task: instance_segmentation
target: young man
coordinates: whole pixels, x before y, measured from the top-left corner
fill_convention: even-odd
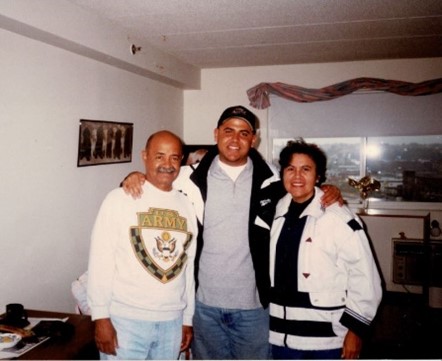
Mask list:
[[[277,173],[253,147],[257,140],[256,132],[258,121],[255,115],[244,106],[234,106],[226,109],[220,116],[214,134],[216,143],[196,166],[183,166],[174,186],[182,190],[193,202],[197,212],[199,231],[195,269],[197,287],[196,306],[194,320],[194,339],[191,350],[195,359],[269,359],[269,323],[268,310],[270,282],[269,273],[269,248],[270,230],[255,226],[255,220],[264,219],[266,224],[271,223],[276,203],[285,193]],[[124,189],[135,197],[141,196],[139,188],[145,178],[139,173],[131,173],[123,183]],[[323,200],[327,203],[332,203],[341,197],[338,188],[332,187]]]
[[[149,138],[142,154],[146,171],[142,197],[136,200],[126,196],[121,188],[111,191],[102,204],[93,229],[88,272],[88,300],[95,325],[95,339],[102,359],[177,359],[180,351],[188,348],[192,338],[192,321],[194,310],[195,287],[194,282],[194,261],[196,246],[197,225],[193,206],[187,197],[171,186],[178,175],[183,154],[181,139],[169,131],[160,131]]]

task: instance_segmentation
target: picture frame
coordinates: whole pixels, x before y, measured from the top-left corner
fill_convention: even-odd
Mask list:
[[[80,119],[79,126],[79,136],[77,166],[81,167],[108,164],[123,163],[132,162],[133,132],[133,123],[108,121],[100,120]]]
[[[184,145],[183,152],[184,157],[183,158],[181,165],[190,165],[198,163],[207,152],[214,145],[201,144],[197,144],[199,145]]]

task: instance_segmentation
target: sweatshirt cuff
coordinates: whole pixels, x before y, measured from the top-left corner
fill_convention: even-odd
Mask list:
[[[188,315],[183,315],[183,325],[186,326],[193,326],[193,321],[192,323],[193,317],[194,316]]]
[[[98,319],[109,318],[110,318],[110,316],[109,311],[107,307],[92,307],[91,310],[91,315],[92,321],[94,321]]]

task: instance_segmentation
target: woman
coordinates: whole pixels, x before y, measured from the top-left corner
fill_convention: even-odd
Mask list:
[[[274,359],[351,359],[358,358],[362,348],[362,339],[375,315],[382,296],[381,280],[372,255],[369,242],[359,219],[346,207],[341,207],[336,204],[325,209],[321,207],[319,200],[323,193],[319,187],[325,180],[326,166],[326,157],[322,150],[315,145],[299,141],[290,141],[280,154],[281,177],[287,193],[278,203],[271,231],[270,256],[270,271],[272,288],[270,310],[270,340]]]

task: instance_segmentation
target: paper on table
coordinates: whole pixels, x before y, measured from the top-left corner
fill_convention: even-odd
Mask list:
[[[38,339],[38,342],[31,344],[24,344],[23,342],[19,342],[16,346],[6,349],[0,350],[0,359],[9,359],[16,358],[20,356],[34,348],[49,339],[49,337],[42,337]],[[31,323],[24,329],[31,329],[35,326],[41,321],[61,321],[65,322],[69,319],[67,317],[63,319],[51,318],[35,318],[29,317],[28,320]]]

